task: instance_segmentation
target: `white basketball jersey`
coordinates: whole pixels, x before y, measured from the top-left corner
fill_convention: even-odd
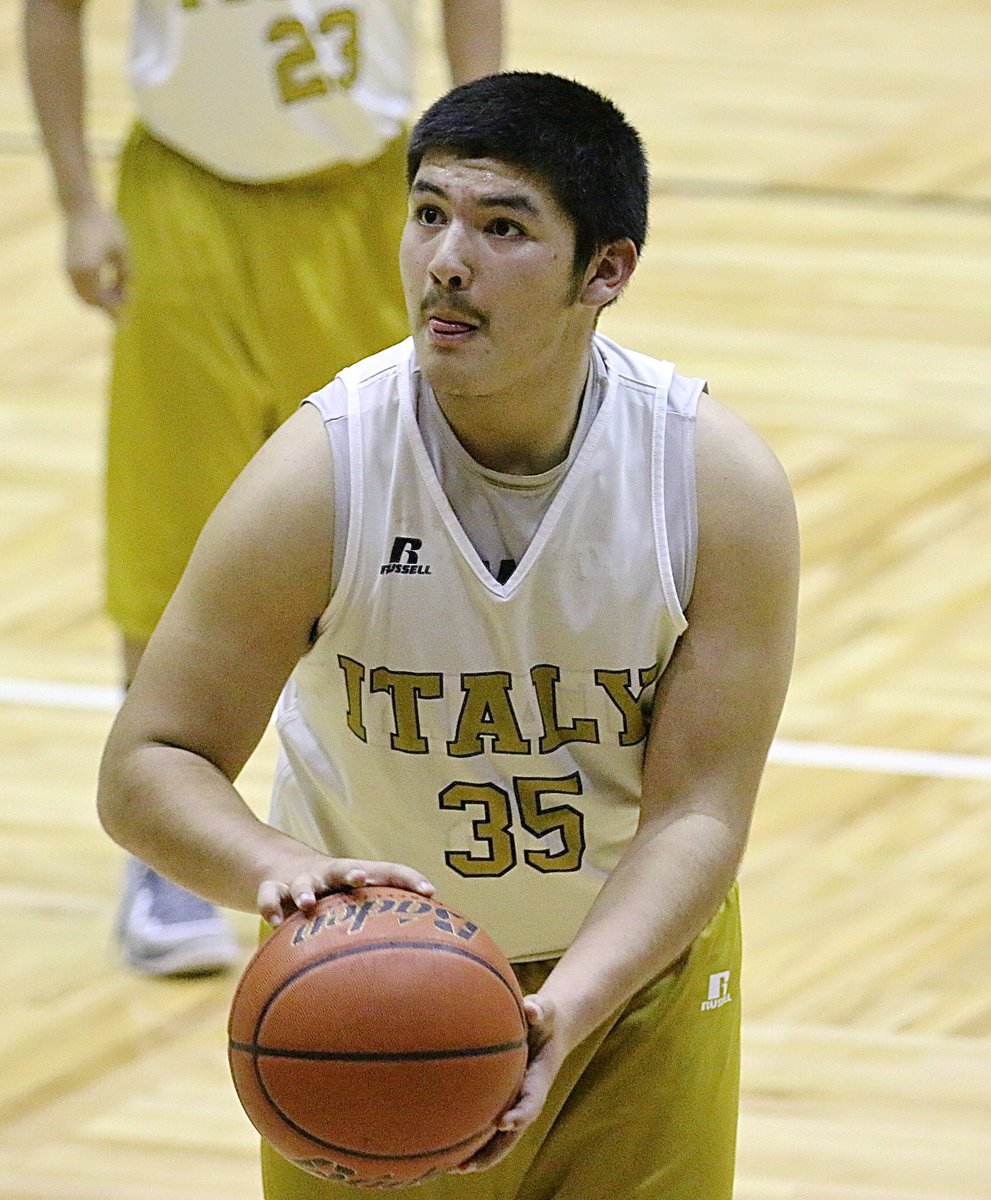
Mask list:
[[[280,701],[276,719],[283,745],[271,809],[273,824],[307,843],[341,856],[408,863],[436,883],[438,897],[484,927],[513,959],[553,957],[568,947],[606,877],[637,829],[644,752],[655,687],[686,624],[672,571],[668,531],[694,528],[693,426],[701,382],[676,378],[672,367],[595,337],[607,373],[603,403],[531,543],[511,576],[501,584],[479,558],[443,492],[417,425],[415,403],[420,378],[411,339],[342,372],[337,382],[311,398],[329,423],[347,413],[351,498],[344,563],[313,647],[298,665]]]
[[[414,19],[412,0],[354,0],[346,7],[319,5],[310,0],[136,0],[130,67],[138,114],[150,130],[164,142],[223,177],[259,183],[301,176],[341,163],[359,163],[376,157],[402,130],[411,112],[413,89]]]

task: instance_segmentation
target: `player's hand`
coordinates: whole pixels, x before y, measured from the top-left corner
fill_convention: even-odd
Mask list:
[[[524,1007],[529,1025],[529,1060],[519,1096],[497,1123],[497,1132],[472,1158],[454,1170],[454,1174],[465,1174],[488,1169],[505,1157],[513,1148],[525,1130],[537,1117],[545,1104],[553,1082],[568,1051],[555,1033],[556,1011],[552,1001],[535,994],[524,998]]]
[[[66,216],[65,233],[65,269],[78,296],[85,302],[101,309],[115,319],[125,299],[129,270],[126,236],[122,223],[115,214],[97,202],[72,212]]]
[[[400,888],[428,897],[434,893],[434,886],[418,872],[401,864],[332,858],[321,855],[299,863],[289,879],[264,879],[257,890],[257,908],[263,918],[274,927],[282,923],[286,916],[297,910],[309,915],[315,908],[318,898],[326,894],[366,886],[388,886]]]

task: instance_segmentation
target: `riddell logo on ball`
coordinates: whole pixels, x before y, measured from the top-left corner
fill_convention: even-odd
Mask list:
[[[345,929],[348,935],[356,934],[361,931],[369,920],[385,917],[401,926],[420,921],[429,921],[433,928],[464,941],[471,941],[478,931],[478,926],[455,913],[433,904],[426,900],[378,898],[359,902],[348,902],[332,908],[303,923],[293,936],[293,944],[298,944],[328,929]]]
[[[374,1178],[363,1177],[359,1179],[355,1169],[339,1164],[327,1157],[314,1157],[306,1159],[292,1159],[295,1165],[311,1174],[331,1181],[354,1185],[356,1188],[385,1190],[418,1185],[443,1175],[443,1171],[431,1169],[416,1179],[397,1181],[394,1175],[388,1173]]]

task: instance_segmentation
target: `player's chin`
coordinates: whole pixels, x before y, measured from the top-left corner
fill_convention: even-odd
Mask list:
[[[462,352],[432,351],[420,356],[420,367],[435,393],[441,396],[455,396],[466,397],[486,394],[486,374],[481,363],[475,360],[473,356]]]

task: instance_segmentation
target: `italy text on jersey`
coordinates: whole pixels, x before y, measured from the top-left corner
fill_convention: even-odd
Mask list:
[[[458,677],[462,696],[456,723],[443,743],[443,752],[454,758],[475,757],[487,749],[494,754],[522,755],[534,753],[549,754],[569,743],[603,744],[607,737],[623,748],[638,745],[646,737],[648,691],[660,675],[660,664],[636,670],[596,668],[588,674],[595,695],[618,722],[614,734],[605,735],[599,716],[563,712],[559,695],[562,670],[553,664],[541,663],[529,668],[526,698],[519,698],[518,683],[509,671],[465,672]],[[433,740],[424,734],[424,709],[432,701],[444,701],[444,711],[450,711],[450,697],[445,697],[445,676],[439,672],[396,671],[384,665],[370,666],[343,653],[336,656],[344,677],[348,729],[361,741],[368,742],[366,710],[370,705],[389,705],[392,729],[390,748],[405,753],[430,754]],[[532,729],[524,714],[535,716]]]

